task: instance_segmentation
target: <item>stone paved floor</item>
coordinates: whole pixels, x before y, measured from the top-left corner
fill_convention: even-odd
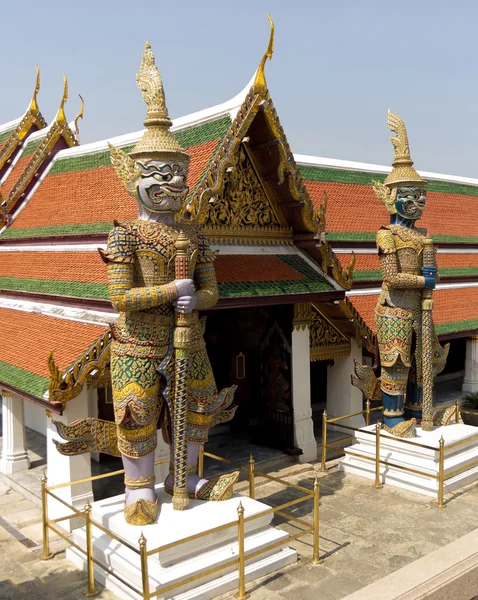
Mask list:
[[[0,483],[0,600],[69,600],[79,600],[84,598],[83,593],[86,586],[85,575],[66,561],[64,549],[67,544],[60,538],[52,534],[51,550],[55,557],[48,561],[41,561],[41,513],[40,509],[7,486]],[[100,593],[97,597],[102,600],[114,600],[114,595],[98,586]]]
[[[324,562],[316,567],[311,564],[312,542],[311,535],[292,543],[301,555],[298,562],[270,576],[248,584],[247,588],[254,600],[328,600],[339,599],[477,528],[478,524],[478,484],[473,484],[447,497],[447,509],[436,509],[432,499],[388,486],[376,491],[369,480],[342,474],[333,466],[327,475],[319,474],[321,490],[320,529],[320,551]],[[54,540],[52,546],[55,556],[53,561],[40,561],[41,530],[39,509],[6,486],[0,484],[0,600],[43,600],[55,598],[70,600],[82,598],[86,580],[85,574],[78,571],[65,560],[63,540]],[[274,507],[297,497],[297,492],[277,484],[257,479],[256,496]],[[291,482],[311,488],[316,474],[317,465],[291,465],[273,474],[285,477]],[[288,509],[296,516],[311,519],[311,502]],[[275,523],[294,534],[296,528],[278,519]],[[98,598],[112,600],[115,596],[103,590]],[[238,492],[246,492],[247,482],[238,484]],[[232,593],[222,598],[232,598]]]

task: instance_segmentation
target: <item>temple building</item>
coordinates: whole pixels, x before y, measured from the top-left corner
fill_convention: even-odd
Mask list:
[[[202,224],[217,257],[215,264],[220,298],[215,308],[207,313],[206,334],[208,350],[219,388],[237,383],[237,416],[221,432],[293,454],[303,462],[317,459],[317,433],[323,407],[333,417],[362,410],[362,393],[350,384],[354,360],[373,362],[376,356],[373,313],[381,278],[374,232],[389,219],[372,191],[372,180],[383,181],[391,168],[380,166],[293,154],[276,112],[264,76],[265,56],[251,82],[231,101],[173,120],[173,133],[191,158],[188,205],[193,221]],[[46,435],[50,480],[86,477],[91,473],[90,455],[67,457],[56,452],[51,415],[61,415],[66,423],[87,416],[113,420],[109,366],[110,325],[117,316],[108,298],[107,273],[97,248],[104,248],[114,221],[134,220],[137,208],[111,167],[107,141],[128,151],[143,135],[141,131],[87,144],[79,144],[78,119],[83,116],[83,107],[70,125],[66,118],[67,82],[55,120],[48,126],[38,109],[39,74],[33,98],[24,116],[0,127],[0,322],[0,385],[3,401],[3,448],[0,471],[8,475],[29,467],[24,427]],[[478,231],[478,179],[421,173],[428,181],[428,204],[423,220],[438,248],[438,266],[441,278],[434,294],[434,317],[440,339],[452,341],[448,363],[442,377],[463,376],[463,390],[478,390],[475,356],[478,346]],[[81,506],[90,492],[85,485],[75,498]]]

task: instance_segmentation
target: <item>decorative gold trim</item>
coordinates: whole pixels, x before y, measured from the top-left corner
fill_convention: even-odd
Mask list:
[[[78,142],[74,134],[67,124],[64,109],[64,105],[68,96],[68,84],[64,74],[64,89],[60,105],[54,122],[46,133],[38,147],[30,159],[26,167],[11,190],[6,200],[5,214],[0,217],[0,226],[6,222],[8,215],[11,210],[22,197],[26,188],[31,181],[46,158],[53,149],[59,138],[63,137],[68,147],[78,146]]]
[[[125,486],[131,489],[139,489],[149,487],[155,484],[156,478],[154,473],[145,477],[141,476],[138,478],[128,477],[125,472],[124,480]]]
[[[267,91],[267,85],[265,77],[265,64],[268,58],[271,61],[274,50],[274,24],[271,18],[270,14],[267,15],[270,26],[270,36],[268,46],[266,52],[261,60],[257,70],[255,79],[253,84],[253,88],[256,93],[261,94],[265,94]]]
[[[294,306],[293,331],[299,330],[303,330],[311,325],[313,316],[312,314],[311,303],[295,303]]]
[[[351,289],[353,281],[353,272],[356,260],[354,252],[352,252],[351,258],[347,267],[342,267],[341,263],[333,251],[328,241],[326,241],[318,247],[322,258],[322,263],[321,267],[324,273],[329,275],[342,287],[347,290]]]
[[[61,402],[64,408],[67,402],[78,396],[82,390],[84,385],[92,371],[97,370],[100,378],[109,367],[111,334],[109,328],[93,345],[88,348],[66,372],[61,373],[55,363],[54,358],[54,351],[51,351],[48,358],[48,365],[50,376],[50,380],[48,389],[50,401]]]
[[[8,161],[15,150],[25,138],[34,124],[40,129],[44,128],[47,124],[39,110],[37,102],[37,95],[40,89],[40,71],[38,65],[36,65],[36,78],[35,87],[29,107],[19,123],[15,128],[10,136],[0,150],[0,170]]]
[[[80,93],[78,95],[81,101],[81,104],[80,109],[78,113],[74,119],[75,138],[76,138],[78,144],[80,144],[79,130],[78,125],[78,121],[80,118],[83,119],[84,113],[84,100]]]

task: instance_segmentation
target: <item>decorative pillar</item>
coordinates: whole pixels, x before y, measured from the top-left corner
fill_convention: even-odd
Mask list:
[[[50,418],[47,429],[47,477],[49,486],[91,477],[91,458],[89,453],[73,456],[63,456],[57,449],[54,440],[64,442],[57,433],[56,429]],[[87,501],[93,502],[92,482],[88,481],[69,487],[60,488],[54,492],[59,497],[76,508],[82,510]],[[88,392],[85,386],[80,395],[67,403],[62,416],[54,415],[54,419],[69,424],[78,419],[87,417],[89,408]],[[53,498],[49,497],[48,502],[49,517],[56,518],[69,514],[69,510]],[[81,522],[77,523],[75,519],[68,521],[62,521],[61,526],[70,531],[76,527],[81,526]]]
[[[3,390],[2,395],[3,446],[0,462],[0,472],[9,475],[21,471],[30,469],[30,460],[27,453],[26,440],[24,409],[23,399],[16,396],[7,391]]]
[[[355,413],[363,410],[363,399],[362,392],[351,384],[351,376],[354,372],[354,359],[362,364],[362,349],[358,346],[354,340],[351,340],[350,351],[350,355],[334,359],[334,364],[328,367],[327,378],[327,402],[326,406],[327,414],[329,418],[337,417]],[[361,427],[365,426],[365,421],[363,415],[350,418],[339,421],[341,424],[354,427]],[[348,434],[346,431],[337,427],[336,430]]]
[[[294,315],[292,335],[292,395],[294,427],[294,442],[296,447],[302,449],[302,454],[298,457],[301,463],[317,460],[317,444],[314,434],[314,427],[312,417],[310,380],[310,345],[309,328],[311,321],[311,308],[309,303],[294,304]]]
[[[474,335],[466,340],[465,374],[463,383],[462,390],[468,392],[474,392],[478,391],[478,336]]]

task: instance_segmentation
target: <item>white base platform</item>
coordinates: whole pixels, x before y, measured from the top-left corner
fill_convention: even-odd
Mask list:
[[[405,438],[413,444],[402,443],[399,438],[394,438],[385,432],[381,432],[380,459],[410,469],[422,471],[430,475],[439,475],[439,441],[442,436],[445,442],[444,474],[445,478],[444,493],[447,494],[455,489],[478,479],[478,466],[471,467],[447,480],[448,475],[457,469],[473,464],[478,458],[478,428],[463,424],[454,424],[435,428],[429,432],[424,431],[418,426],[416,438]],[[341,471],[375,480],[375,436],[363,432],[376,430],[374,425],[363,428],[355,433],[355,443],[343,450],[353,452],[345,457],[340,464]],[[418,493],[436,497],[438,490],[438,480],[429,476],[412,473],[390,465],[380,464],[381,483],[400,487]],[[462,440],[467,440],[461,445],[450,449],[446,446]],[[436,450],[430,450],[419,447],[415,444],[422,444],[436,448]]]
[[[208,600],[236,588],[238,583],[237,566],[227,567],[213,574],[201,574],[205,571],[238,556],[237,533],[237,509],[241,501],[246,517],[266,512],[270,507],[262,503],[236,494],[229,500],[221,502],[191,501],[187,511],[173,511],[172,498],[164,492],[162,484],[156,487],[160,504],[160,511],[156,524],[138,527],[125,524],[123,513],[124,495],[95,502],[92,506],[92,518],[138,549],[138,540],[142,531],[147,541],[147,549],[150,550],[227,523],[234,522],[232,526],[220,532],[211,534],[166,550],[149,557],[148,562],[150,592],[190,577],[198,577],[194,581],[178,587],[158,598],[182,600],[197,599]],[[296,561],[298,553],[287,546],[288,534],[271,526],[272,513],[245,523],[246,581],[254,580]],[[138,589],[142,589],[141,569],[139,555],[97,529],[93,528],[94,556],[128,582]],[[113,576],[95,565],[95,579],[121,599],[138,599],[137,595]],[[86,569],[85,555],[72,547],[67,550],[67,558],[80,568]],[[85,527],[73,531],[73,541],[82,548],[86,547]],[[277,547],[249,560],[246,555],[279,542]]]

